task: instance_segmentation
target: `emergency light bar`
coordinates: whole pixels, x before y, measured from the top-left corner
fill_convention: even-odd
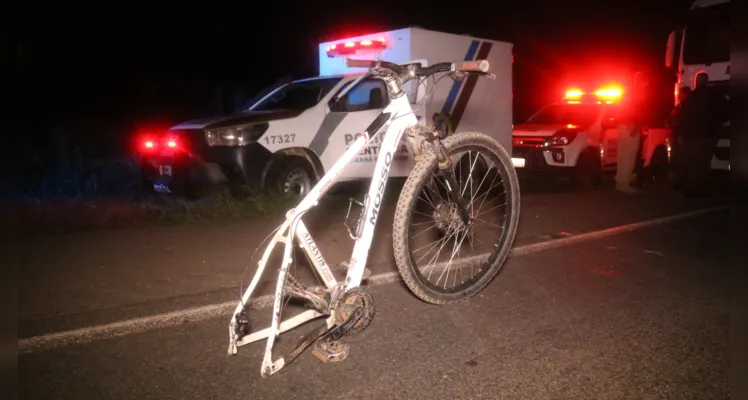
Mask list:
[[[565,95],[565,99],[567,102],[574,103],[578,103],[581,99],[582,97],[585,93],[580,89],[570,89],[566,91]]]
[[[612,104],[620,101],[623,94],[623,89],[618,86],[607,86],[600,88],[591,94],[587,93],[580,89],[576,88],[567,90],[563,99],[568,103],[573,104],[578,104],[581,102],[591,98],[598,103]]]
[[[327,48],[327,55],[329,58],[342,57],[346,57],[352,55],[362,54],[381,51],[388,48],[384,39],[380,39],[378,40],[371,40],[349,41],[333,44]]]
[[[595,92],[595,96],[602,101],[604,101],[608,104],[619,101],[622,96],[623,90],[617,87],[608,87],[606,88],[601,88]]]

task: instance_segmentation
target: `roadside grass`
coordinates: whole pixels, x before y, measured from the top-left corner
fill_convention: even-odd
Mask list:
[[[192,200],[154,195],[146,195],[133,199],[128,199],[97,196],[51,200],[21,205],[19,219],[22,231],[29,233],[48,233],[78,231],[83,230],[187,224],[214,219],[254,219],[277,216],[291,203],[290,199],[267,193],[258,193],[239,197],[227,190],[217,190],[198,199]]]
[[[138,158],[133,155],[127,155],[98,158],[88,158],[78,151],[69,151],[61,147],[55,157],[29,156],[25,170],[19,195],[13,202],[13,214],[20,233],[37,235],[106,229],[168,225],[192,224],[212,220],[258,220],[281,217],[289,209],[295,206],[300,199],[247,187],[215,187],[193,200],[178,196],[154,194],[144,187]],[[343,211],[347,210],[351,196],[362,202],[370,180],[336,187],[322,199],[317,209]],[[385,199],[395,199],[399,193],[396,184],[388,188]],[[359,217],[360,208],[356,206],[351,209],[350,220]]]
[[[138,158],[133,155],[105,157],[96,159],[85,157],[81,152],[60,148],[55,157],[34,156],[28,158],[25,175],[21,181],[19,194],[14,200],[11,212],[19,232],[27,234],[64,233],[74,231],[196,223],[208,220],[260,219],[277,217],[293,206],[298,200],[276,193],[261,191],[248,187],[216,187],[193,199],[152,193],[144,187]],[[333,197],[322,203],[335,202]]]
[[[73,231],[188,224],[212,220],[256,220],[281,216],[300,200],[277,194],[245,187],[216,187],[194,199],[151,193],[151,189],[144,186],[139,153],[130,150],[135,139],[131,134],[131,121],[119,125],[107,121],[57,122],[51,126],[42,126],[36,135],[19,135],[12,162],[20,172],[17,182],[10,182],[14,186],[4,191],[9,202],[0,207],[0,214],[9,216],[11,229],[22,234],[64,233]],[[322,200],[319,208],[345,209],[348,204],[348,196],[330,193]],[[352,195],[362,201],[364,196]]]
[[[258,191],[247,188],[240,190],[231,190],[221,187],[197,199],[193,199],[156,195],[142,195],[132,199],[98,196],[92,196],[73,198],[50,199],[22,204],[18,208],[18,221],[22,232],[27,234],[60,233],[105,229],[193,224],[213,220],[223,221],[240,220],[261,220],[267,218],[277,218],[296,205],[300,199],[265,191]],[[330,193],[319,204],[319,208],[338,209],[348,206],[348,197],[341,194]]]

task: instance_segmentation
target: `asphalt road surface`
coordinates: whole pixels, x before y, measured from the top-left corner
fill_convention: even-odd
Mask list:
[[[371,286],[378,313],[370,329],[350,340],[350,356],[343,363],[321,364],[308,351],[277,374],[263,380],[259,373],[265,341],[241,347],[236,356],[226,356],[228,315],[186,319],[175,325],[21,351],[18,362],[22,399],[228,399],[232,398],[369,399],[556,399],[563,398],[648,399],[671,398],[729,399],[727,344],[728,334],[727,211],[723,210],[618,234],[512,257],[496,280],[481,295],[463,303],[436,307],[419,301],[400,283]],[[247,257],[256,245],[258,226],[230,225],[121,231],[42,238],[26,243],[20,297],[19,344],[47,334],[234,300],[237,282]],[[726,204],[724,199],[684,200],[668,191],[631,196],[604,191],[584,193],[529,194],[524,199],[518,247],[569,236]],[[329,232],[318,240],[325,251],[338,249],[343,259],[345,236]],[[395,271],[385,253],[372,264],[374,276]],[[299,331],[281,335],[280,350],[295,342]],[[383,229],[380,248],[387,248],[387,233]]]

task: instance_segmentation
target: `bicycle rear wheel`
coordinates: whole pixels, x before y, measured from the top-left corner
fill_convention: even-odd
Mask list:
[[[520,192],[517,176],[509,155],[497,141],[482,133],[466,132],[447,137],[442,142],[453,161],[453,166],[460,192],[469,203],[468,207],[471,223],[468,227],[462,221],[456,205],[447,194],[445,181],[439,170],[435,154],[431,151],[423,155],[409,175],[402,190],[396,207],[393,230],[394,253],[399,274],[412,292],[423,301],[435,304],[444,304],[472,297],[482,291],[495,277],[505,262],[515,238],[519,220]],[[458,259],[464,250],[477,250],[476,255]],[[439,260],[439,253],[446,248],[446,256]],[[495,217],[496,223],[486,221]],[[485,240],[479,239],[478,234],[485,236]]]

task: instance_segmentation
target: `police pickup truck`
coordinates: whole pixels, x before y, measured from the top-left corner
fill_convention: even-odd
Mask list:
[[[361,81],[341,99],[335,97],[362,73],[347,67],[344,58],[378,58],[397,63],[418,62],[428,66],[429,61],[488,59],[497,80],[483,80],[470,77],[461,82],[434,85],[434,81],[408,82],[406,91],[421,124],[430,118],[444,122],[453,131],[481,131],[493,137],[508,149],[511,145],[512,101],[512,44],[416,28],[405,28],[318,44],[320,76],[284,83],[239,114],[226,117],[191,121],[176,125],[159,137],[143,139],[141,151],[147,182],[156,192],[188,191],[194,182],[237,183],[299,195],[307,193],[315,183],[341,156],[359,133],[375,119],[389,102],[384,82],[375,76]],[[371,178],[380,144],[376,139],[361,152],[341,177],[341,181]],[[414,161],[404,139],[391,169],[391,177],[404,177],[410,172]],[[422,104],[426,93],[432,93],[429,101]]]
[[[618,117],[620,113],[620,100],[623,95],[623,88],[617,85],[607,85],[590,92],[586,92],[580,89],[568,89],[563,100],[543,107],[523,123],[513,126],[513,162],[516,167],[529,171],[551,173],[570,177],[584,187],[594,187],[600,183],[604,172],[615,170],[617,163],[618,137]],[[664,125],[644,127],[642,132],[644,140],[639,163],[640,170],[654,179],[665,179],[670,161],[671,147],[671,132]]]

